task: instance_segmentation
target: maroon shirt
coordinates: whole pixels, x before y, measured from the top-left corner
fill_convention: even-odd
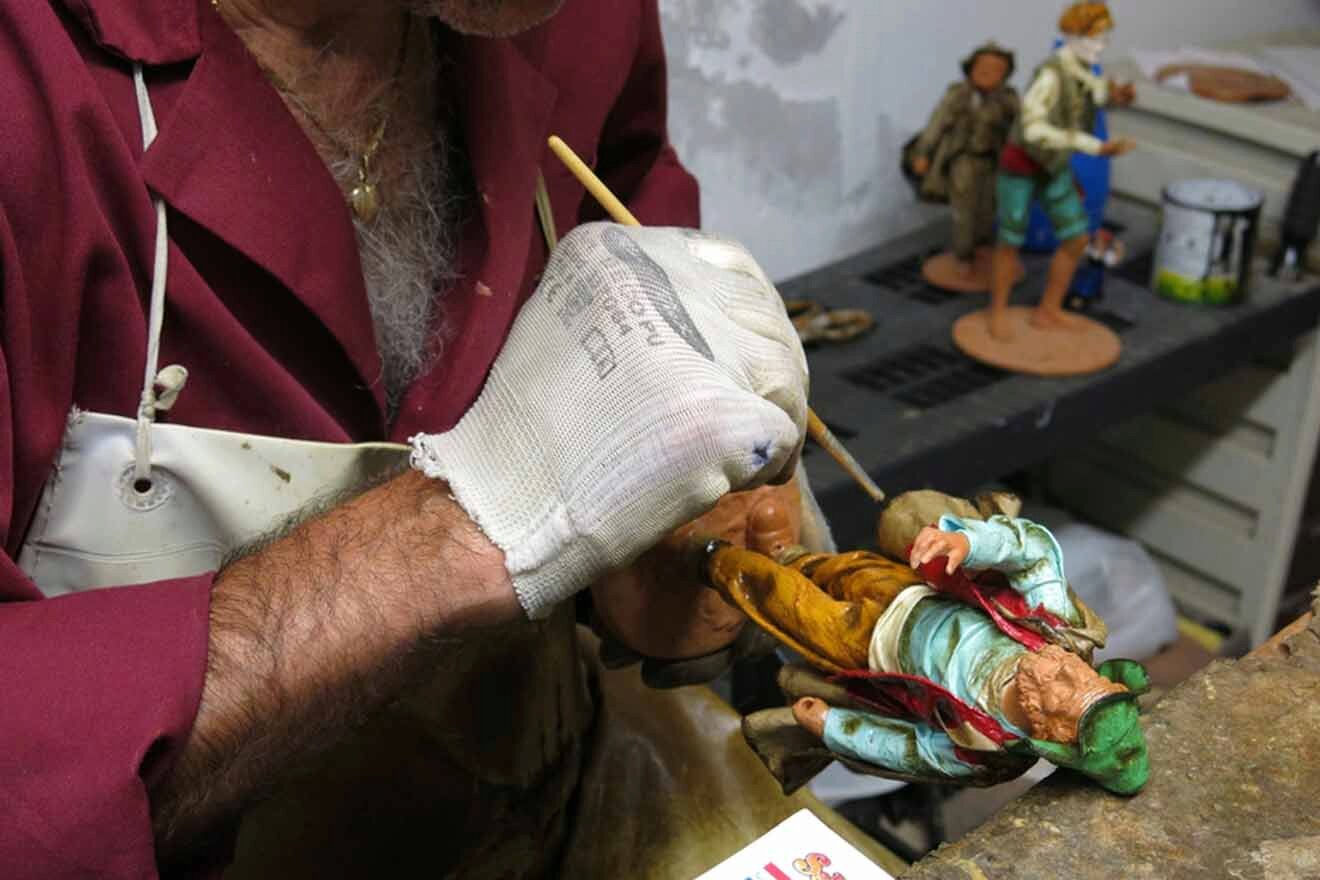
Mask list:
[[[569,0],[553,21],[512,41],[445,36],[455,118],[473,172],[475,191],[459,249],[463,278],[448,295],[445,312],[456,331],[440,362],[413,385],[388,431],[382,413],[381,372],[353,232],[343,196],[280,98],[207,0],[0,0],[0,540],[0,877],[151,877],[155,871],[145,782],[164,771],[190,729],[204,676],[210,575],[46,600],[13,562],[53,464],[70,406],[131,417],[135,411],[146,348],[146,309],[155,225],[149,192],[163,196],[171,215],[168,297],[161,361],[188,367],[189,383],[168,419],[180,424],[330,442],[395,439],[451,427],[476,397],[519,307],[531,292],[547,255],[532,209],[536,170],[544,171],[561,231],[599,214],[544,144],[556,132],[585,155],[646,224],[697,225],[697,189],[666,141],[665,67],[655,0]],[[131,76],[132,61],[143,63],[161,134],[144,156]]]

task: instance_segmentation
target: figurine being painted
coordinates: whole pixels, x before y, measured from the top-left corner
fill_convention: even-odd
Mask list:
[[[1134,87],[1110,82],[1093,74],[1091,68],[1100,61],[1115,23],[1105,2],[1077,2],[1068,7],[1058,23],[1066,43],[1038,68],[1023,99],[1021,113],[1001,154],[996,189],[999,230],[993,268],[990,333],[1001,340],[1010,337],[1006,319],[1008,298],[1019,271],[1018,253],[1025,239],[1031,203],[1038,199],[1050,220],[1060,244],[1050,267],[1046,289],[1032,319],[1037,326],[1048,328],[1068,327],[1073,321],[1061,308],[1077,264],[1089,240],[1089,221],[1069,163],[1074,152],[1113,157],[1125,154],[1135,146],[1128,138],[1101,142],[1093,134],[1097,110],[1107,105],[1128,106],[1135,99]]]
[[[797,723],[823,740],[832,755],[863,771],[909,779],[990,784],[1018,775],[1040,757],[1083,772],[1111,791],[1131,795],[1143,786],[1149,773],[1144,739],[1134,699],[1146,686],[1145,670],[1131,661],[1110,661],[1097,672],[1088,663],[1093,649],[1104,643],[1105,626],[1066,586],[1061,549],[1047,530],[1031,521],[995,512],[984,519],[969,503],[926,491],[895,499],[881,519],[881,549],[910,561],[911,568],[874,553],[784,554],[781,562],[728,546],[714,546],[706,563],[709,580],[750,617],[817,667],[836,674],[847,690],[800,698],[791,711]]]

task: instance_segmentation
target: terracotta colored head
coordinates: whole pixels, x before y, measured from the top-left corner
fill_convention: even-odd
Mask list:
[[[1009,750],[1042,757],[1061,767],[1072,768],[1095,780],[1107,790],[1116,794],[1131,795],[1138,793],[1149,779],[1150,760],[1136,698],[1150,689],[1149,676],[1140,664],[1130,660],[1113,659],[1103,662],[1096,672],[1100,677],[1117,685],[1116,691],[1092,700],[1078,721],[1075,742],[1062,742],[1041,738],[1027,738],[1015,741]]]
[[[1071,4],[1062,14],[1059,21],[1059,31],[1065,35],[1076,38],[1099,37],[1113,29],[1114,22],[1107,3],[1084,0]]]
[[[1050,644],[1037,653],[1025,655],[1018,665],[1016,678],[1019,702],[1030,723],[1031,738],[1061,743],[1077,742],[1080,720],[1087,710],[1100,699],[1112,694],[1125,692],[1127,688],[1103,677],[1079,656]]]
[[[1015,68],[1015,57],[1013,52],[993,42],[980,46],[962,62],[962,68],[967,78],[977,90],[983,93],[989,93],[1000,87],[1012,74]]]

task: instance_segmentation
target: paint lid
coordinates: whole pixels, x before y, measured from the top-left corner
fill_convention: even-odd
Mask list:
[[[1224,179],[1196,179],[1176,182],[1166,187],[1163,193],[1166,201],[1190,209],[1217,212],[1239,212],[1255,210],[1262,205],[1264,198],[1261,192],[1232,180]]]

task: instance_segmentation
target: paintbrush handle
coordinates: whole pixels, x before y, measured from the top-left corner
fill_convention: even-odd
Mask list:
[[[641,226],[640,222],[563,140],[556,136],[550,136],[549,147],[605,210],[614,221],[622,225],[631,226]]]
[[[807,429],[809,434],[876,503],[882,502],[885,498],[885,494],[864,469],[819,417],[809,407],[807,415]]]

